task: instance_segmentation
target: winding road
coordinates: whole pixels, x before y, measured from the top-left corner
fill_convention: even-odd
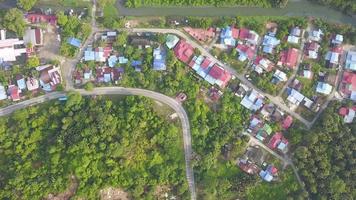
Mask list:
[[[78,92],[83,96],[102,95],[134,95],[147,97],[152,99],[163,103],[169,106],[177,113],[179,118],[180,118],[182,129],[184,148],[186,170],[186,174],[189,187],[191,194],[191,199],[195,200],[196,198],[194,175],[191,163],[192,156],[192,152],[191,137],[189,119],[187,114],[182,105],[172,98],[159,93],[147,90],[134,88],[112,87],[102,87],[100,88],[96,88],[92,91],[88,91],[81,89],[77,89],[73,91]],[[67,94],[64,92],[54,92],[48,94],[20,102],[16,104],[0,109],[0,116],[4,116],[10,114],[14,111],[45,102],[45,101],[54,100]]]

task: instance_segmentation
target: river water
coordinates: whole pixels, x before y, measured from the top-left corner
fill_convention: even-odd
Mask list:
[[[326,6],[324,6],[312,3],[306,0],[290,0],[286,8],[270,8],[248,7],[153,7],[131,8],[126,8],[122,5],[124,0],[117,1],[118,10],[120,15],[125,16],[306,16],[322,18],[329,21],[339,23],[350,24],[356,27],[356,17],[354,16],[352,17],[345,14],[341,11],[335,10]]]

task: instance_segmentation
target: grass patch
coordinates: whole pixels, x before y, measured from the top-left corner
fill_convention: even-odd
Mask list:
[[[290,169],[286,171],[285,171],[280,175],[281,179],[279,182],[272,183],[262,182],[254,187],[249,188],[247,192],[247,199],[256,200],[254,199],[273,200],[284,200],[288,198],[289,194],[296,192],[301,189],[291,169]]]

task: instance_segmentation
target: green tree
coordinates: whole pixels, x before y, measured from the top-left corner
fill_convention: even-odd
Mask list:
[[[22,37],[24,34],[26,24],[24,20],[22,12],[19,9],[15,8],[11,8],[13,9],[8,10],[5,15],[3,19],[3,27],[14,32],[19,36]]]
[[[37,0],[17,0],[17,3],[18,7],[19,7],[27,11],[31,10],[32,7],[36,4]]]
[[[87,82],[84,87],[84,89],[88,91],[92,91],[94,88],[94,84],[91,82]]]
[[[57,19],[58,25],[62,26],[66,25],[66,24],[68,21],[68,16],[64,14],[64,13],[63,11],[59,11],[56,16],[57,16]]]
[[[26,66],[29,68],[33,68],[39,66],[40,64],[40,60],[37,56],[33,56],[33,57],[28,58],[26,62]]]

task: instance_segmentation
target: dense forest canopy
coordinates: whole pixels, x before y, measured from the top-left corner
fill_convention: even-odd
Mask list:
[[[306,134],[306,132],[302,130],[293,133],[303,135],[303,141],[297,148],[295,152],[295,157],[300,174],[306,184],[306,189],[310,192],[312,199],[337,199],[350,200],[356,198],[355,184],[356,186],[356,160],[355,156],[356,128],[356,123],[349,125],[344,124],[342,119],[338,114],[338,109],[341,106],[337,104],[329,107],[323,114],[316,127]]]
[[[152,6],[248,6],[269,7],[282,7],[286,5],[288,1],[289,0],[193,0],[195,1],[187,0],[126,0],[125,6],[129,7],[133,7]]]
[[[41,199],[49,194],[64,191],[68,184],[70,175],[75,175],[79,181],[79,186],[76,194],[87,199],[97,199],[99,190],[106,186],[121,187],[130,193],[134,199],[153,198],[154,193],[158,186],[168,186],[174,194],[181,198],[185,199],[189,197],[188,187],[185,178],[185,171],[181,131],[176,125],[165,120],[154,112],[151,100],[137,97],[126,97],[120,100],[112,101],[101,98],[92,99],[83,98],[79,95],[73,93],[65,104],[51,102],[45,105],[32,107],[18,111],[10,116],[0,118],[0,188],[0,199]]]

